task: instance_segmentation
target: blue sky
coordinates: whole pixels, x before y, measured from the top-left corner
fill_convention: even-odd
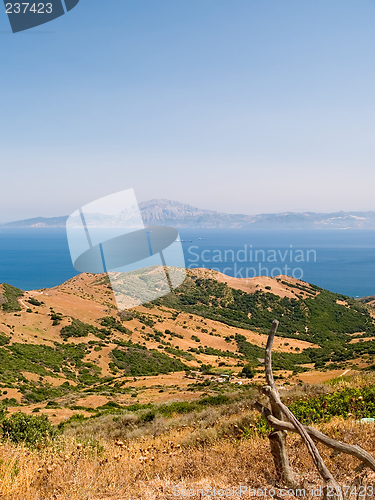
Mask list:
[[[253,213],[296,211],[375,210],[375,0],[370,0],[80,0],[78,6],[65,16],[27,32],[12,35],[5,12],[0,13],[0,165],[0,221],[67,214],[95,199],[123,189],[134,188],[139,201],[155,198],[169,198],[205,208],[234,213]]]

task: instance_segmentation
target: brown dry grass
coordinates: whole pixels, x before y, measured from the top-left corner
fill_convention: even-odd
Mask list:
[[[67,427],[63,436],[57,439],[50,448],[32,451],[6,443],[0,446],[0,499],[7,500],[110,500],[138,499],[151,500],[176,498],[176,492],[186,490],[196,493],[207,488],[225,489],[242,485],[253,489],[264,488],[278,490],[282,485],[275,485],[275,472],[267,438],[258,433],[254,425],[258,416],[250,407],[254,396],[229,404],[167,418],[157,416],[152,422],[145,422],[142,416],[147,410],[119,415],[106,415]],[[319,444],[320,452],[326,464],[342,486],[374,485],[375,472],[359,467],[359,461],[349,456],[336,454]],[[360,424],[353,420],[335,419],[318,427],[328,435],[351,444],[359,444],[375,457],[375,426],[371,424]],[[291,433],[288,437],[288,451],[291,464],[301,488],[306,488],[306,498],[313,498],[312,489],[321,485],[321,481],[299,436]],[[361,387],[375,383],[375,373],[336,378],[333,385],[294,386],[283,393],[283,399],[292,400],[311,397],[349,386]],[[213,496],[194,494],[188,498],[209,499]],[[293,498],[293,496],[279,494],[279,498]],[[240,429],[248,429],[247,439]],[[349,494],[350,499],[357,497]]]
[[[0,495],[3,500],[34,500],[61,499],[79,500],[168,499],[176,498],[177,487],[195,490],[210,487],[223,488],[244,485],[254,488],[275,488],[273,464],[267,440],[255,434],[250,439],[240,440],[233,437],[218,439],[208,446],[197,443],[187,444],[191,428],[175,428],[157,437],[149,436],[127,441],[121,446],[117,446],[114,441],[103,442],[105,450],[101,453],[89,446],[80,447],[74,439],[65,437],[51,449],[31,452],[22,447],[16,447],[6,444],[0,447]],[[373,484],[375,476],[371,471],[358,469],[358,461],[345,455],[336,456],[329,450],[321,446],[320,451],[327,465],[342,485],[363,484]],[[371,425],[361,425],[354,422],[337,419],[324,426],[324,431],[336,438],[359,444],[375,455],[375,428]],[[312,488],[320,484],[320,480],[298,436],[292,435],[288,437],[288,449],[292,466],[309,497]],[[195,498],[208,499],[208,495],[195,495]]]

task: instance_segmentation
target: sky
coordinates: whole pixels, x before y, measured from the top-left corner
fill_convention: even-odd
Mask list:
[[[96,199],[124,189],[134,188],[138,201],[167,198],[203,208],[232,213],[253,214],[292,211],[322,212],[375,210],[375,0],[80,0],[78,6],[61,18],[29,31],[13,34],[4,10],[0,14],[0,222],[34,217],[66,215]]]

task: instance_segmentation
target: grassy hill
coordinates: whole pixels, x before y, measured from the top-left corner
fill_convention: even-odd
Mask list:
[[[299,381],[323,380],[350,370],[359,370],[374,363],[375,347],[374,309],[370,305],[285,276],[276,279],[263,277],[246,280],[230,278],[215,272],[196,270],[189,272],[186,282],[175,292],[144,306],[118,313],[107,277],[103,275],[82,274],[55,288],[25,292],[6,284],[0,285],[0,389],[0,403],[15,410],[45,413],[57,422],[80,411],[90,412],[107,404],[123,406],[180,399],[189,401],[205,394],[218,395],[229,385],[232,389],[251,381],[239,377],[245,365],[250,366],[256,382],[262,380],[262,361],[267,334],[272,320],[278,318],[280,325],[274,348],[274,365],[277,377],[287,385]],[[226,375],[231,375],[230,383],[222,385]]]
[[[0,439],[0,494],[5,500],[51,498],[118,500],[129,498],[174,498],[177,491],[195,491],[210,487],[222,488],[244,483],[254,488],[273,488],[274,471],[267,438],[269,428],[251,406],[259,396],[258,387],[263,381],[263,355],[271,320],[277,318],[281,323],[274,344],[275,376],[284,401],[301,420],[317,426],[333,437],[362,446],[375,455],[373,425],[361,425],[356,421],[363,417],[375,417],[374,369],[375,339],[374,311],[371,301],[358,301],[285,276],[274,279],[265,277],[243,280],[204,270],[188,272],[188,278],[176,292],[144,306],[118,313],[106,275],[82,274],[55,288],[25,292],[6,284],[0,285],[0,422],[2,432]],[[372,484],[373,476],[366,470],[359,470],[355,458],[337,456],[322,447],[321,453],[330,470],[346,485]],[[288,450],[293,468],[306,479],[308,488],[319,487],[320,480],[305,453],[301,459],[299,437],[289,436]],[[239,375],[246,366],[254,378],[243,378]],[[303,384],[331,380],[325,383]]]

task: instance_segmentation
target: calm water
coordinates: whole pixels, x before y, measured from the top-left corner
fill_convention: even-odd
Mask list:
[[[375,295],[375,231],[367,230],[284,230],[280,231],[250,230],[181,229],[180,233],[187,267],[198,267],[215,268],[229,275],[240,277],[250,277],[261,274],[276,275],[280,272],[289,274],[333,291],[353,296]],[[77,274],[71,264],[65,229],[27,228],[28,229],[1,228],[0,233],[0,282],[6,282],[26,290],[31,289],[55,286]]]

